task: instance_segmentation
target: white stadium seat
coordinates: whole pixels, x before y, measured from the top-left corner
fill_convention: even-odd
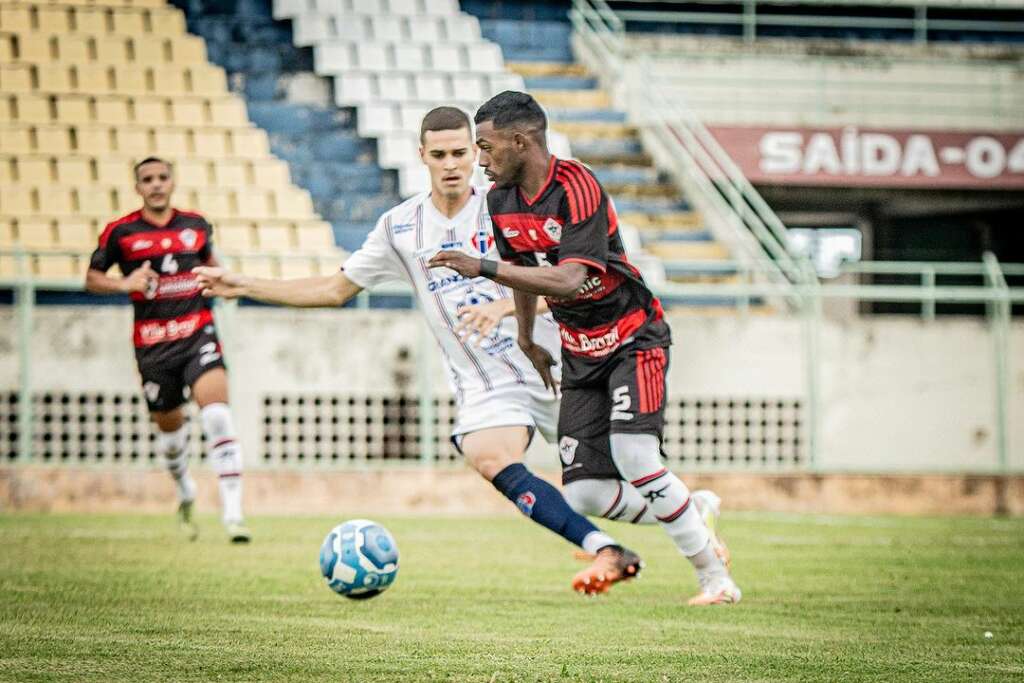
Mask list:
[[[481,41],[481,34],[479,22],[475,17],[465,14],[456,14],[441,18],[444,25],[448,41],[452,43],[475,43]]]
[[[465,46],[466,52],[466,59],[470,70],[477,72],[495,73],[504,71],[504,65],[502,53],[500,47],[493,43],[480,43]]]
[[[317,44],[314,49],[314,66],[317,73],[323,75],[340,74],[355,68],[356,62],[352,43],[332,43]]]
[[[444,26],[443,21],[440,17],[426,16],[421,16],[413,20],[410,25],[410,36],[413,42],[421,43],[436,44],[444,39]]]
[[[446,100],[451,97],[450,80],[447,75],[440,73],[423,73],[415,75],[415,87],[417,95],[417,99],[424,101],[432,99],[437,99]]]
[[[424,3],[427,14],[440,15],[456,15],[460,12],[458,0],[428,0]]]
[[[391,69],[388,46],[382,44],[369,42],[361,43],[355,44],[357,62],[361,70],[366,71],[382,71]]]
[[[426,191],[430,189],[429,173],[426,168],[418,159],[413,163],[399,167],[399,188],[402,196],[408,196],[420,192]]]
[[[386,135],[382,135],[378,140],[378,160],[381,165],[387,167],[399,167],[411,161],[419,159],[418,153],[419,141],[416,133],[412,131],[394,131]]]
[[[388,9],[385,5],[384,0],[352,0],[352,10],[357,13],[379,16],[383,16],[388,14]]]
[[[423,45],[415,44],[396,44],[393,49],[394,57],[394,69],[404,71],[423,71],[426,67],[425,50]]]
[[[403,73],[383,74],[377,78],[377,91],[380,100],[390,102],[403,102],[415,99],[410,77]]]
[[[428,104],[422,103],[411,103],[403,104],[400,109],[400,115],[398,123],[397,130],[418,130],[423,118],[429,110],[435,107],[439,103],[432,103]]]
[[[464,70],[462,56],[462,52],[458,46],[450,45],[430,45],[431,66],[434,71],[439,71],[451,73],[456,72],[460,72]]]
[[[376,16],[371,18],[372,33],[375,41],[380,42],[399,43],[407,40],[406,31],[406,22],[404,18],[400,17]]]
[[[360,106],[358,120],[358,131],[361,136],[372,137],[402,129],[400,118],[396,106],[389,103],[371,103]]]
[[[506,90],[510,90],[525,91],[525,84],[521,75],[509,73],[495,73],[488,76],[488,94],[493,95]]]
[[[329,39],[333,37],[333,23],[325,15],[300,14],[293,20],[293,41],[295,45],[301,47],[310,46]]]
[[[365,73],[349,73],[335,76],[335,96],[336,102],[340,107],[373,102],[376,96],[374,75]]]
[[[452,77],[452,82],[453,98],[460,101],[481,102],[486,98],[484,87],[479,76],[472,74],[461,74]]]

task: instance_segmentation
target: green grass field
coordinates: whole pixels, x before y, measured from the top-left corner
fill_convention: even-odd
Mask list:
[[[736,607],[694,609],[684,605],[696,586],[690,569],[658,529],[611,525],[614,533],[643,554],[648,564],[644,577],[595,600],[576,596],[568,585],[578,566],[564,542],[519,518],[481,519],[385,518],[401,549],[401,568],[395,587],[373,601],[351,602],[329,592],[318,575],[317,554],[322,537],[337,520],[322,518],[257,518],[250,521],[257,542],[245,548],[226,544],[214,518],[201,518],[204,535],[195,545],[180,538],[170,516],[0,515],[0,680],[7,681],[573,681],[852,681],[1003,681],[1024,679],[1024,520],[841,518],[749,514],[722,520],[746,598]]]

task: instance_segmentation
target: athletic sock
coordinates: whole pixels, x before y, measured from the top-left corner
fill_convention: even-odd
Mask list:
[[[682,553],[689,558],[698,554],[708,544],[710,537],[707,528],[690,499],[689,490],[682,481],[661,464],[659,439],[655,435],[617,433],[610,436],[613,459],[620,472],[645,499],[656,518]]]
[[[603,547],[615,545],[615,541],[584,517],[571,508],[556,487],[534,475],[521,463],[514,463],[501,470],[491,481],[495,488],[516,504],[520,511],[535,522],[559,535],[588,552],[595,553]]]
[[[728,570],[714,551],[710,541],[707,545],[697,553],[688,557],[701,579],[702,583],[707,579],[727,577],[729,574]]]
[[[226,404],[216,403],[205,406],[201,411],[201,418],[209,447],[208,456],[211,464],[218,475],[218,485],[222,507],[222,521],[226,524],[239,523],[243,520],[242,505],[242,482],[243,460],[241,448],[236,439],[230,410]]]
[[[614,479],[579,479],[563,486],[563,494],[566,500],[575,511],[583,515],[603,517],[610,520],[636,524],[656,524],[657,520],[646,501],[634,487],[620,480]]]
[[[162,457],[166,468],[175,482],[179,502],[185,502],[194,500],[197,487],[188,469],[189,455],[187,447],[188,439],[188,427],[184,425],[174,432],[158,432],[156,436],[156,450]]]

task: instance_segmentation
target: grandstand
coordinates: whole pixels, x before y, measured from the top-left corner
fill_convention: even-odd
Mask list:
[[[32,319],[62,339],[62,320],[87,320],[90,331],[122,325],[121,313],[92,307],[33,306],[38,303],[99,303],[74,291],[102,224],[137,207],[129,169],[149,153],[168,157],[178,165],[178,204],[207,213],[227,264],[253,274],[292,276],[331,272],[365,237],[380,213],[425,186],[414,125],[430,106],[454,103],[471,111],[486,97],[505,88],[526,88],[547,108],[558,144],[591,166],[615,199],[630,252],[672,310],[685,361],[676,363],[666,450],[674,461],[695,469],[800,472],[809,468],[958,470],[969,452],[969,469],[1012,470],[1021,422],[1009,419],[1021,400],[1008,378],[1019,332],[1010,315],[1019,303],[1024,252],[1016,230],[1023,208],[1013,151],[1023,120],[1021,9],[998,2],[602,2],[499,2],[411,0],[221,0],[0,2],[0,279],[20,307],[9,310],[11,349],[0,434],[9,460],[34,449],[48,461],[149,461],[145,418],[120,349],[104,350],[89,333],[78,372],[35,346],[27,331]],[[445,436],[451,404],[418,328],[400,312],[352,312],[357,329],[308,314],[247,307],[222,311],[223,327],[257,343],[234,349],[239,365],[263,370],[233,376],[250,451],[263,463],[378,464],[397,405],[425,462],[456,462]],[[852,128],[896,137],[898,131],[995,139],[1007,155],[1004,172],[996,179],[951,174],[946,185],[913,187],[838,172],[825,183],[766,178],[748,164],[751,131],[836,136]],[[835,387],[857,373],[839,340],[844,325],[868,335],[886,330],[876,370],[916,345],[952,335],[971,353],[973,415],[957,427],[929,420],[951,406],[949,392],[915,397],[936,432],[934,462],[920,456],[890,461],[885,453],[917,448],[896,422],[867,431],[879,418],[877,386],[900,394],[911,370],[935,373],[938,386],[955,386],[938,345],[922,366],[886,377],[868,372],[843,392]],[[884,310],[910,313],[932,323],[920,331],[860,314]],[[413,353],[415,384],[398,386],[396,364]],[[849,246],[825,250],[821,229],[839,229]],[[992,339],[972,321],[939,317],[960,312],[986,315]],[[338,338],[369,347],[333,362]],[[132,426],[101,431],[90,424],[111,421]],[[377,297],[373,305],[394,306],[396,298]],[[309,349],[287,340],[298,330]],[[51,424],[73,425],[49,435]]]

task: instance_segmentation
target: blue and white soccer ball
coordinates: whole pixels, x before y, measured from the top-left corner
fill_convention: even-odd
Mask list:
[[[321,572],[330,588],[339,594],[352,599],[366,599],[378,595],[390,586],[397,576],[399,555],[396,542],[388,530],[373,521],[358,519],[347,521],[337,526],[329,532],[320,549],[319,560]]]

